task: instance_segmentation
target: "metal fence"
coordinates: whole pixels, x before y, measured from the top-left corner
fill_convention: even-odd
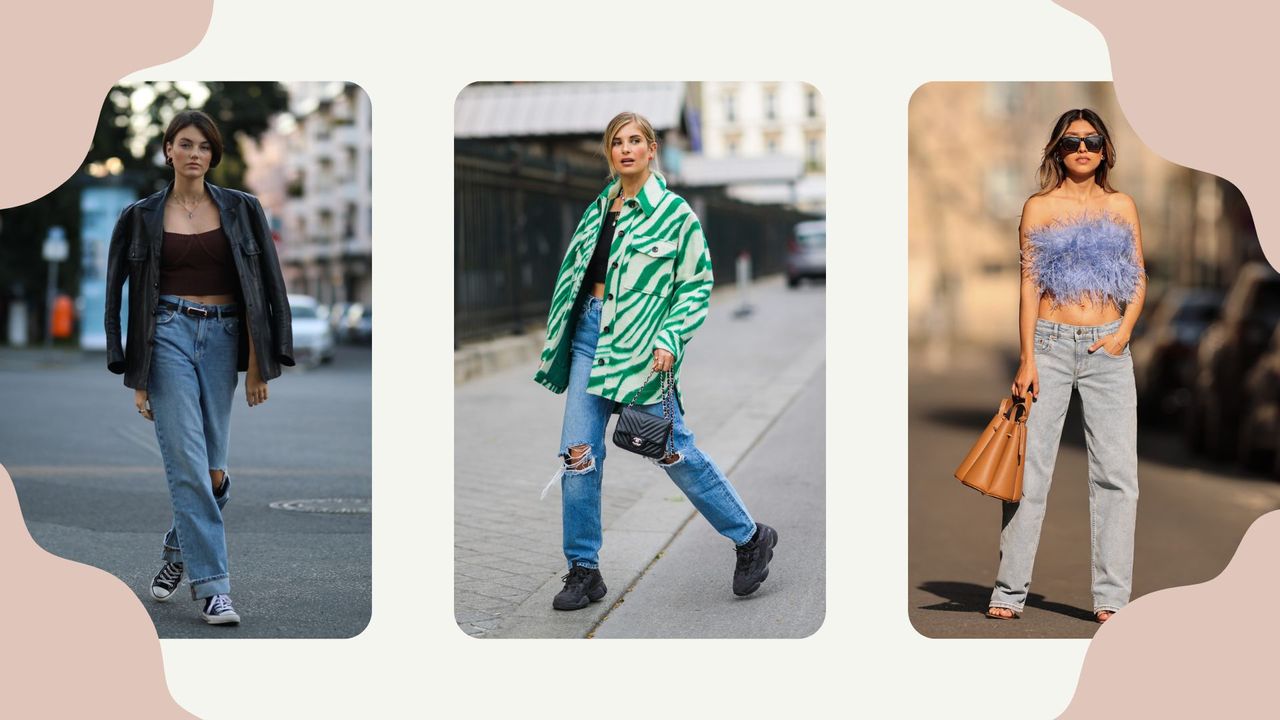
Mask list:
[[[519,333],[544,323],[555,279],[571,234],[583,212],[604,184],[600,168],[581,167],[562,159],[533,158],[501,147],[469,147],[455,152],[455,344],[503,334]],[[787,242],[795,223],[813,217],[781,206],[748,204],[728,198],[718,189],[672,187],[690,202],[700,219],[710,247],[717,284],[735,281],[735,258],[743,251],[751,254],[754,276],[783,272]]]

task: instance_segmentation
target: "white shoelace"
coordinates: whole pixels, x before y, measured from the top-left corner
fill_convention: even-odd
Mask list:
[[[176,584],[182,576],[182,567],[174,563],[166,563],[159,575],[158,582],[171,586]]]
[[[214,615],[220,615],[229,612],[235,612],[232,606],[228,595],[223,594],[218,594],[211,598],[208,610],[205,614]]]

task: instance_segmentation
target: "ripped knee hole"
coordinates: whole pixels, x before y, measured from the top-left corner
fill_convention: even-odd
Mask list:
[[[564,456],[565,462],[565,469],[569,471],[583,471],[591,469],[594,463],[594,459],[590,451],[590,445],[569,446],[567,454]]]

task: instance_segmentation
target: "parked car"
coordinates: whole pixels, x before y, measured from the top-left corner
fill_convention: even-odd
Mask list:
[[[825,280],[826,262],[826,220],[813,220],[798,223],[794,228],[792,238],[788,241],[786,262],[788,287],[796,287],[802,279],[808,278]]]
[[[329,325],[336,342],[346,342],[345,331],[345,326],[347,318],[351,311],[351,309],[355,303],[347,302],[341,302],[332,304],[328,318]]]
[[[322,312],[322,307],[313,297],[301,295],[288,295],[292,317],[293,344],[296,362],[313,367],[319,364],[332,361],[335,353],[335,340],[327,318],[327,312]]]
[[[1255,364],[1244,383],[1245,397],[1245,409],[1242,415],[1239,449],[1239,459],[1247,466],[1255,465],[1255,460],[1261,460],[1263,465],[1270,457],[1272,472],[1280,480],[1280,327],[1277,327],[1268,350]]]
[[[1209,327],[1199,343],[1192,394],[1192,402],[1185,427],[1191,444],[1223,460],[1238,448],[1238,433],[1245,397],[1244,378],[1262,354],[1280,322],[1280,275],[1267,264],[1254,261],[1242,267],[1225,300],[1220,318]]]
[[[357,303],[353,305],[345,324],[346,338],[348,342],[363,344],[371,344],[372,326],[372,314],[371,307]]]
[[[1223,291],[1212,289],[1172,288],[1163,294],[1153,312],[1142,314],[1142,341],[1134,343],[1132,353],[1140,408],[1153,414],[1179,416],[1189,404],[1195,368],[1196,353],[1200,339],[1210,325],[1219,317],[1224,296]]]

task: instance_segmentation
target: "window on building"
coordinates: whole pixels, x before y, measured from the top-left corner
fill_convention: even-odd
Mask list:
[[[986,113],[990,116],[1000,118],[1011,116],[1017,112],[1023,92],[1019,85],[1012,83],[988,83],[986,89],[984,100]]]
[[[764,144],[766,149],[766,153],[770,155],[777,155],[780,149],[781,141],[779,134],[775,132],[771,132],[764,135]]]
[[[812,171],[821,171],[824,165],[823,156],[822,137],[818,134],[811,134],[806,137],[805,148],[806,169]]]
[[[724,134],[722,146],[726,155],[733,156],[738,155],[742,145],[742,132],[734,130]]]
[[[807,117],[812,118],[818,117],[818,102],[817,91],[811,87],[806,93],[806,111]]]
[[[736,93],[730,92],[725,94],[724,98],[725,108],[725,117],[727,122],[731,123],[736,122]]]
[[[765,91],[764,101],[766,120],[773,121],[777,119],[777,92],[775,88],[767,88]]]

